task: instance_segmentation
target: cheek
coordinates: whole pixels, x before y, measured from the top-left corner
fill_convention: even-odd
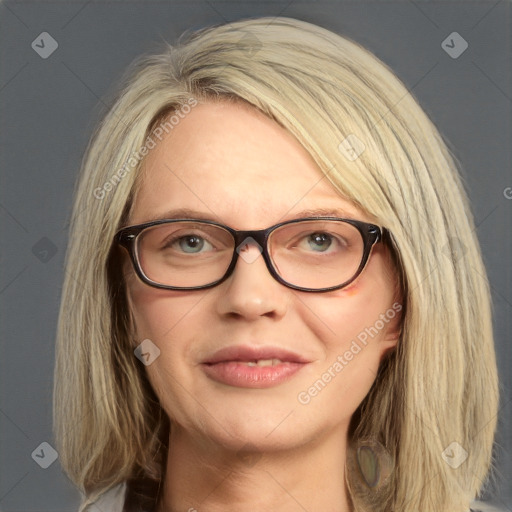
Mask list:
[[[357,280],[346,288],[322,295],[304,295],[297,304],[300,318],[321,342],[326,353],[327,362],[335,360],[338,355],[346,354],[351,367],[366,365],[372,372],[377,370],[384,353],[396,343],[393,334],[396,327],[398,312],[393,305],[396,299],[393,278],[380,254],[376,254],[371,262]]]
[[[168,416],[185,426],[190,424],[189,411],[193,405],[188,393],[183,393],[183,384],[193,382],[192,350],[194,346],[194,339],[204,319],[201,308],[202,294],[196,293],[177,292],[152,288],[140,283],[131,283],[128,294],[130,307],[133,314],[138,343],[148,338],[158,349],[158,354],[150,364],[144,367],[151,385]]]
[[[306,307],[301,314],[303,319],[319,338],[329,344],[343,344],[349,340],[358,338],[364,341],[365,333],[371,332],[371,338],[377,338],[374,328],[383,336],[387,330],[383,327],[388,326],[390,321],[382,322],[382,315],[388,320],[386,315],[392,304],[392,295],[386,291],[381,291],[365,287],[365,282],[362,280],[345,290],[337,291],[325,297],[307,297],[302,301]]]
[[[178,374],[183,373],[184,369],[194,362],[197,349],[197,340],[202,338],[212,325],[211,315],[204,307],[205,297],[211,290],[189,292],[166,290],[149,287],[139,282],[133,282],[128,290],[128,302],[135,324],[136,344],[148,339],[158,347],[160,354],[153,364],[147,367],[149,374],[153,373],[154,368],[158,369],[161,377],[166,379],[165,373]]]
[[[135,321],[135,330],[139,339],[148,338],[158,340],[164,340],[174,338],[173,332],[177,333],[190,326],[190,320],[198,311],[203,295],[197,292],[191,293],[153,288],[142,283],[135,277],[128,287],[128,302]]]
[[[347,288],[323,297],[306,297],[300,315],[302,320],[320,343],[324,354],[324,358],[301,395],[302,403],[309,403],[317,415],[327,414],[323,411],[331,411],[333,421],[348,420],[368,393],[376,378],[383,355],[395,343],[387,341],[387,328],[392,325],[392,319],[396,314],[392,307],[393,295],[388,287],[386,293],[376,293],[374,286],[367,286],[373,281],[361,279]]]

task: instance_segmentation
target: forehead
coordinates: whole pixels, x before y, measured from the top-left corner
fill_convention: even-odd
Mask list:
[[[205,212],[209,218],[226,223],[238,229],[265,227],[283,220],[301,211],[320,208],[341,210],[349,217],[362,217],[361,212],[351,203],[343,199],[322,173],[310,155],[289,132],[254,108],[238,103],[219,102],[198,104],[171,129],[145,158],[141,171],[143,175],[132,210],[130,223],[134,224],[165,217],[165,213],[177,209],[187,209]]]

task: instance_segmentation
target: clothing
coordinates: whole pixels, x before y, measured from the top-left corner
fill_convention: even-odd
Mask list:
[[[126,481],[107,491],[92,505],[86,508],[86,512],[154,512],[156,505],[156,500],[155,498],[158,494],[158,488],[154,482],[145,481],[141,483],[130,481]]]
[[[87,512],[123,512],[126,490],[126,482],[123,483],[111,489],[105,493],[93,504],[87,507]]]
[[[141,507],[130,498],[130,493],[126,482],[124,482],[104,493],[95,503],[95,504],[88,507],[87,512],[154,512],[150,509]],[[480,501],[476,501],[471,504],[471,508],[469,512],[504,512],[504,509],[498,508],[492,505]],[[132,503],[128,503],[127,496]]]

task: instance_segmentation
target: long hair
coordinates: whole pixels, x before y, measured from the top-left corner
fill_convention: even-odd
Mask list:
[[[359,45],[318,26],[287,18],[258,18],[205,29],[185,36],[174,46],[166,45],[161,53],[140,58],[129,68],[114,104],[95,132],[85,154],[75,195],[58,326],[54,400],[55,433],[62,466],[76,486],[86,494],[81,510],[110,487],[130,479],[144,478],[159,482],[164,473],[169,423],[145,375],[144,368],[135,357],[123,279],[113,237],[128,216],[139,182],[141,164],[159,126],[167,131],[199,101],[241,101],[253,106],[288,130],[310,154],[322,172],[339,193],[391,231],[390,243],[400,275],[404,307],[402,333],[397,346],[358,410],[351,441],[377,437],[392,455],[395,466],[390,485],[373,510],[408,512],[466,510],[470,501],[480,492],[489,470],[497,414],[498,390],[488,284],[468,202],[455,163],[440,134],[407,89],[381,61]],[[458,467],[447,463],[446,448],[468,455]]]

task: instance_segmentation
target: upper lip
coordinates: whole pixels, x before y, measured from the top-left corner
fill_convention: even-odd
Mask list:
[[[217,351],[210,357],[202,362],[208,364],[213,364],[221,362],[236,361],[250,361],[274,359],[278,359],[284,362],[306,363],[311,362],[298,354],[282,348],[270,346],[264,346],[258,347],[243,345],[236,345],[223,348]]]

